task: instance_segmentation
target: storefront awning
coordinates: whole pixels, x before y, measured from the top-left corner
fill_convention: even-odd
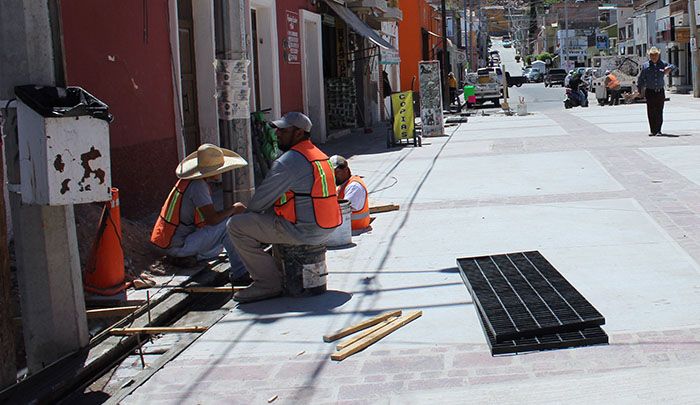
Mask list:
[[[326,4],[343,20],[356,32],[382,48],[396,50],[390,43],[385,40],[375,31],[359,18],[356,14],[346,7],[343,6],[336,3],[332,0],[325,0]]]

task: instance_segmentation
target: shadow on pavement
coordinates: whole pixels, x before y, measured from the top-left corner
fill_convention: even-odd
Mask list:
[[[352,295],[345,292],[333,290],[329,290],[323,294],[315,296],[302,298],[288,297],[282,297],[277,299],[261,301],[256,303],[242,304],[237,307],[241,312],[258,315],[268,315],[295,312],[314,313],[328,313],[335,308],[341,306],[350,300]],[[265,322],[265,319],[258,319],[257,322]]]

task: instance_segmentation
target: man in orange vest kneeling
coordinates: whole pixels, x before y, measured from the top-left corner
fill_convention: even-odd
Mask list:
[[[270,124],[277,129],[279,147],[284,153],[274,162],[262,183],[257,188],[244,214],[232,216],[228,223],[228,231],[232,241],[253,281],[248,288],[237,291],[233,299],[240,302],[252,302],[280,295],[283,291],[283,280],[274,258],[263,250],[266,244],[315,245],[324,243],[330,236],[334,229],[343,222],[336,194],[334,172],[328,157],[311,142],[310,135],[312,124],[308,117],[298,112],[291,112]]]
[[[367,187],[361,177],[352,174],[346,159],[338,155],[333,155],[330,160],[333,166],[338,188],[338,200],[348,200],[352,208],[351,217],[351,230],[358,231],[366,230],[370,225],[370,219]]]
[[[226,231],[227,218],[245,211],[245,205],[235,204],[220,211],[214,207],[209,182],[220,181],[222,173],[247,165],[246,161],[235,152],[209,144],[203,144],[196,151],[185,158],[176,168],[177,183],[170,193],[162,208],[151,235],[151,242],[163,250],[167,255],[165,261],[175,265],[188,267],[194,265],[199,261],[214,258],[224,249],[229,257],[230,267],[229,279],[240,284],[248,278],[246,270],[237,253]]]

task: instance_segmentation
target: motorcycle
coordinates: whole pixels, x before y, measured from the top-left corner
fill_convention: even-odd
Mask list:
[[[581,85],[576,93],[569,87],[566,88],[566,98],[564,101],[564,105],[566,109],[579,106],[584,107],[588,107],[587,90],[585,85]]]

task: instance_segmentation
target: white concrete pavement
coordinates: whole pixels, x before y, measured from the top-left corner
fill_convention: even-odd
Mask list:
[[[696,377],[700,364],[700,162],[700,101],[673,94],[666,108],[664,131],[679,136],[649,137],[643,105],[557,109],[553,103],[530,103],[531,115],[524,117],[489,116],[471,117],[468,123],[446,129],[447,136],[424,139],[423,148],[382,149],[383,134],[345,139],[324,148],[349,155],[352,172],[365,176],[374,203],[400,203],[400,211],[374,215],[373,231],[353,238],[356,247],[328,252],[329,293],[308,299],[283,298],[239,306],[128,398],[126,403],[262,403],[277,394],[276,403],[446,403],[483,402],[520,403],[663,402],[694,403],[700,395]],[[606,318],[611,345],[491,358],[469,294],[456,269],[455,258],[538,249]],[[324,334],[388,309],[423,310],[422,317],[364,351],[338,364],[328,358],[334,347],[320,339]],[[553,100],[561,89],[541,89],[529,85],[516,90],[528,99],[531,91]]]

